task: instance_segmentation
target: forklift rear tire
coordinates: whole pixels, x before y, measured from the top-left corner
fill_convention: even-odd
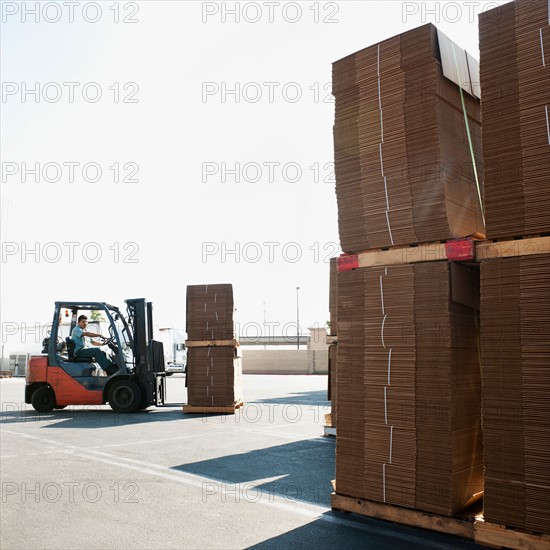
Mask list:
[[[136,381],[124,379],[125,380],[115,381],[109,390],[108,400],[111,407],[114,411],[126,413],[138,410],[140,406],[142,395],[141,391]]]
[[[45,413],[50,412],[56,407],[56,403],[55,394],[52,388],[48,386],[40,386],[32,395],[31,402],[34,409],[39,412]]]

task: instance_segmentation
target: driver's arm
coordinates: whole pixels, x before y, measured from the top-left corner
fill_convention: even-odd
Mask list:
[[[88,337],[104,337],[101,334],[89,332],[83,332],[82,335]]]

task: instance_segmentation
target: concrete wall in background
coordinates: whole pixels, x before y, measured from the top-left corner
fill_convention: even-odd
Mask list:
[[[328,374],[328,352],[325,350],[318,351],[306,350],[247,350],[240,347],[240,352],[242,356],[243,374]]]

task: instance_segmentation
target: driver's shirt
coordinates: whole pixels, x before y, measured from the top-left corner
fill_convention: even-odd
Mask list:
[[[76,353],[82,349],[87,347],[87,339],[83,335],[84,330],[77,325],[74,328],[71,333],[71,338],[75,343],[75,348],[74,352]]]

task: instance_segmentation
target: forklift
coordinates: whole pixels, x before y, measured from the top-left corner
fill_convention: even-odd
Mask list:
[[[163,344],[153,339],[152,303],[142,298],[126,300],[126,316],[115,306],[102,302],[56,302],[50,335],[44,342],[43,354],[30,357],[26,375],[25,402],[32,405],[37,412],[50,412],[56,409],[62,409],[69,405],[100,405],[108,403],[114,411],[127,413],[142,410],[152,405],[164,404],[166,384]],[[77,358],[74,354],[74,342],[69,336],[64,342],[60,335],[60,321],[62,312],[71,312],[70,332],[75,328],[79,314],[99,311],[109,324],[109,336],[101,336],[102,345],[106,345],[110,351],[110,360],[117,370],[109,375],[90,359]]]

